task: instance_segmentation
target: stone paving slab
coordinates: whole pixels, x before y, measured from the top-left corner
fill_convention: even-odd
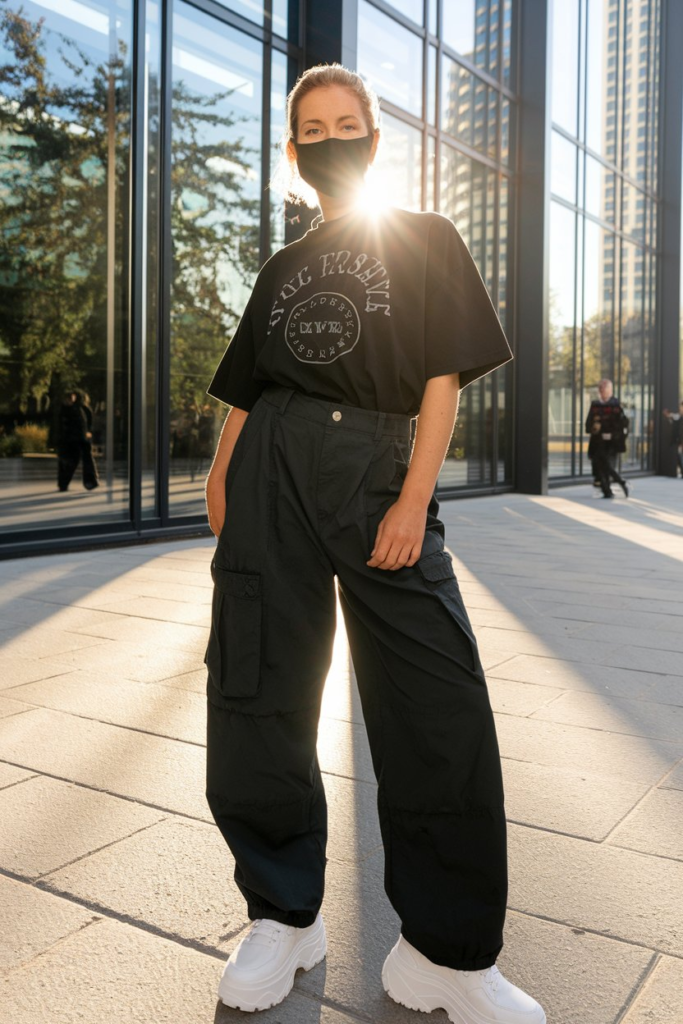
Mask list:
[[[651,792],[625,819],[609,836],[609,843],[661,857],[670,857],[683,861],[683,791],[660,788]]]
[[[681,908],[683,904],[683,864],[666,858],[650,856],[628,850],[510,824],[508,830],[510,869],[510,907],[632,943],[638,943],[667,954],[683,958],[683,930],[681,926]]]
[[[0,789],[15,785],[18,783],[30,778],[35,777],[31,772],[0,761]]]
[[[140,643],[136,644],[105,639],[86,650],[71,650],[54,657],[51,662],[56,674],[74,669],[82,669],[96,676],[101,672],[109,673],[114,663],[122,678],[146,682],[154,682],[172,675],[178,675],[203,668],[204,647],[192,649],[166,647]]]
[[[148,827],[162,818],[161,813],[141,805],[48,777],[36,776],[23,782],[0,791],[0,820],[12,823],[12,829],[3,829],[0,835],[0,869],[28,878],[37,878],[135,832]]]
[[[95,637],[57,630],[52,630],[41,625],[30,627],[22,631],[17,635],[12,635],[14,627],[9,627],[5,630],[0,629],[0,642],[5,657],[36,658],[50,658],[66,657],[75,652],[89,650],[102,644],[102,640]]]
[[[24,711],[31,710],[31,705],[24,703],[2,696],[0,696],[0,718],[7,717]]]
[[[504,673],[504,666],[498,666],[488,673],[487,686],[491,703],[494,713],[515,715],[525,717],[541,709],[565,692],[559,687],[536,685],[524,682],[518,682],[497,678],[495,674],[497,670]]]
[[[664,956],[660,958],[634,1003],[621,1024],[680,1024],[683,1017],[683,961]]]
[[[488,673],[490,677],[575,691],[586,691],[592,694],[633,698],[646,698],[656,700],[668,692],[672,702],[683,695],[683,676],[668,676],[640,670],[619,669],[601,665],[580,664],[560,659],[518,655],[492,668]]]
[[[605,839],[618,824],[649,791],[649,783],[630,782],[614,776],[596,775],[582,768],[556,767],[528,763],[502,757],[506,813],[508,820],[599,842]]]
[[[502,756],[518,760],[554,767],[582,767],[594,775],[615,777],[634,782],[645,782],[656,785],[663,775],[679,761],[681,744],[657,739],[649,739],[545,721],[535,718],[518,718],[501,714],[495,722]]]
[[[220,949],[248,924],[244,902],[232,881],[234,862],[218,829],[212,824],[170,817],[158,822],[43,878],[41,883],[55,894],[74,897],[123,919],[151,926],[168,937],[192,940],[204,946]]]
[[[68,668],[54,666],[52,660],[42,661],[38,658],[26,658],[18,656],[11,656],[0,650],[0,691],[24,683],[52,677],[67,672]]]
[[[608,697],[603,695],[571,692],[563,694],[549,705],[544,706],[533,712],[533,718],[619,733],[676,741],[683,733],[683,707],[666,705],[643,699],[638,700]]]
[[[76,933],[94,920],[94,914],[72,902],[57,898],[26,883],[0,875],[0,918],[3,923],[0,933],[0,972],[4,973],[21,967],[63,940],[66,936]],[[8,1013],[3,998],[0,994],[0,1004],[8,1022],[16,1023]]]
[[[200,747],[125,729],[45,709],[36,709],[0,721],[0,758],[30,770],[52,775],[167,810],[201,818],[205,812],[205,750]]]
[[[198,744],[204,744],[206,733],[206,695],[154,683],[143,683],[117,678],[115,674],[104,678],[80,670],[48,680],[16,687],[11,690],[12,697],[34,706],[48,708],[99,721],[142,730],[160,736]]]

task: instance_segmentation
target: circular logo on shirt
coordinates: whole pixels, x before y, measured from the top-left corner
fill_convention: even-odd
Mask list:
[[[360,337],[360,318],[356,307],[346,296],[332,292],[320,292],[299,303],[291,310],[286,326],[285,335],[289,348],[300,361],[308,363],[329,363],[353,349]]]

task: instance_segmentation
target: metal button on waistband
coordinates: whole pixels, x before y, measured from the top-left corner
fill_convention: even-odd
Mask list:
[[[336,410],[332,412],[332,417],[335,421],[339,421],[342,417],[342,415],[341,411],[337,410]]]

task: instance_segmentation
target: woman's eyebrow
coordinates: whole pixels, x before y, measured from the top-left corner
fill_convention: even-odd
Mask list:
[[[337,123],[338,123],[347,119],[354,119],[358,120],[358,115],[353,114],[349,114],[343,115],[337,118]],[[325,123],[319,119],[307,119],[302,122],[302,126],[308,124],[313,124],[322,125]]]

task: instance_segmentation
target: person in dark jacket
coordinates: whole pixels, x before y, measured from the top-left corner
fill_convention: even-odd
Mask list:
[[[603,498],[612,498],[611,480],[617,482],[627,498],[629,493],[628,485],[616,468],[618,455],[625,452],[629,421],[619,401],[613,394],[613,385],[610,379],[602,379],[597,386],[601,399],[592,401],[586,421],[585,428],[590,435],[588,454],[592,462],[594,478],[599,481],[603,494]]]
[[[59,414],[57,451],[58,459],[58,489],[66,492],[80,462],[82,463],[83,483],[85,489],[92,490],[100,485],[92,451],[92,411],[84,401],[80,392],[74,391],[67,393]]]
[[[679,408],[679,413],[673,413],[666,409],[663,410],[663,415],[671,422],[672,430],[671,443],[676,446],[678,468],[680,469],[681,475],[681,479],[683,479],[683,400],[681,400]]]

